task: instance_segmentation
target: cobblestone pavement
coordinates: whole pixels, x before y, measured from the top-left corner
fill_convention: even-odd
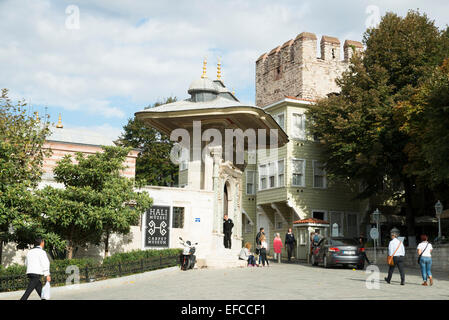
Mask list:
[[[380,289],[367,289],[366,282],[368,275],[364,270],[354,270],[350,268],[335,268],[327,269],[297,264],[279,264],[272,262],[269,267],[261,268],[242,268],[215,270],[199,269],[185,272],[174,270],[166,273],[142,275],[137,279],[111,282],[107,280],[99,287],[94,288],[81,285],[79,289],[67,290],[53,294],[52,299],[94,299],[209,299],[216,300],[237,299],[261,300],[276,299],[284,300],[299,299],[408,299],[449,299],[449,273],[434,273],[434,285],[426,287],[421,285],[422,280],[418,269],[406,269],[406,286],[400,286],[398,269],[396,269],[390,285],[383,280],[387,270],[385,266],[381,267],[380,277]],[[5,299],[19,299],[23,291],[16,294],[10,295]],[[35,291],[29,299],[38,299]]]

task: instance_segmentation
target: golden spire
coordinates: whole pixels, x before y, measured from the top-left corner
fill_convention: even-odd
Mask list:
[[[217,69],[217,80],[221,80],[221,63],[220,58],[218,58]]]
[[[35,113],[36,117],[36,121],[40,121],[38,112],[36,111]]]
[[[235,89],[233,88],[232,94],[235,96]]]
[[[203,63],[203,73],[201,77],[202,78],[207,78],[206,72],[207,58],[208,57],[205,57]]]
[[[59,114],[58,122],[56,126],[56,128],[63,128],[61,117],[61,114]]]

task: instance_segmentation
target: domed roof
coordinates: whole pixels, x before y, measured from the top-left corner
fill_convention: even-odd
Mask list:
[[[206,77],[205,77],[193,81],[190,85],[188,91],[189,95],[190,94],[194,92],[210,92],[217,93],[219,92],[217,87],[215,83],[211,80]]]

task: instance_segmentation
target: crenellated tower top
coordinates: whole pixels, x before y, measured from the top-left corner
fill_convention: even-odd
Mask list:
[[[325,35],[321,37],[320,46],[320,57],[317,56],[317,36],[313,33],[303,32],[296,37],[273,49],[267,53],[263,53],[256,61],[256,105],[261,106],[268,105],[289,96],[298,98],[315,100],[329,93],[338,91],[335,80],[348,66],[354,52],[360,52],[363,47],[361,42],[349,40],[344,41],[344,59],[340,60],[340,39]]]

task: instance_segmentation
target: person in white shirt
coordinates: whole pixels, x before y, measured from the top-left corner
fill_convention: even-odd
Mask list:
[[[51,283],[50,270],[50,263],[46,253],[43,249],[45,244],[44,239],[38,238],[35,242],[35,247],[29,251],[26,258],[27,276],[29,280],[28,286],[21,300],[27,300],[29,296],[34,289],[38,294],[41,298],[42,288],[42,284],[40,279],[42,275],[45,276],[47,281]]]
[[[424,235],[421,235],[421,242],[418,246],[417,249],[419,258],[418,259],[419,264],[420,264],[422,276],[424,282],[422,284],[423,286],[427,286],[427,279],[431,280],[430,281],[430,285],[433,285],[433,282],[431,270],[432,262],[431,253],[433,249],[432,245],[427,241],[428,239],[427,235],[422,234]]]
[[[405,283],[404,260],[405,252],[404,244],[398,240],[399,233],[399,229],[393,228],[390,233],[392,239],[389,244],[388,251],[388,255],[393,257],[394,265],[389,267],[388,275],[385,279],[386,283],[390,283],[395,266],[397,265],[398,267],[401,279],[401,285],[404,285]]]

